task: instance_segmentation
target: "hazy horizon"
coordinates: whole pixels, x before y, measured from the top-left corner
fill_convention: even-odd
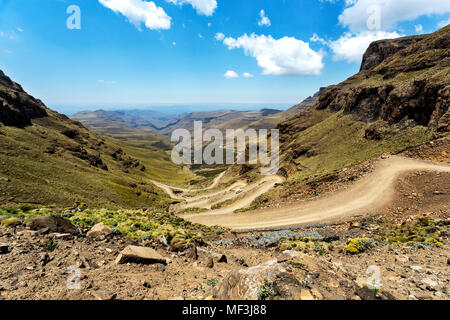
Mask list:
[[[46,105],[50,108],[58,112],[69,116],[81,112],[92,112],[100,110],[109,111],[155,111],[167,114],[179,114],[195,112],[203,112],[221,110],[250,111],[264,109],[273,109],[283,111],[297,104],[303,100],[303,98],[297,102],[289,103],[200,103],[178,104],[174,103],[162,104],[141,104],[119,105],[89,105],[81,106],[59,105]]]

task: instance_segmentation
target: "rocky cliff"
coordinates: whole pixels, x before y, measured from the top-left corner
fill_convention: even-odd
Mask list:
[[[376,41],[370,44],[364,55],[360,71],[372,69],[381,63],[386,59],[398,52],[406,48],[415,43],[424,39],[427,35],[420,35],[416,36],[403,37],[396,39],[382,40]]]
[[[334,112],[343,110],[345,114],[353,114],[357,120],[367,122],[381,119],[393,124],[405,119],[413,120],[417,124],[430,127],[437,131],[446,132],[450,131],[450,116],[448,108],[450,101],[450,25],[432,34],[425,36],[421,41],[419,37],[409,38],[393,42],[397,48],[409,42],[414,42],[409,46],[395,53],[370,70],[364,70],[343,82],[337,85],[328,87],[321,95],[315,106],[317,110],[326,110]],[[379,42],[371,45],[366,55],[366,60],[361,69],[365,69],[385,56],[381,55],[377,58],[371,58],[374,48],[388,48],[384,45],[379,45],[388,42]],[[385,49],[386,55],[396,49]]]
[[[14,82],[0,70],[0,123],[9,126],[23,127],[31,124],[31,119],[39,118],[47,116],[46,108],[41,101],[27,94],[20,85]]]

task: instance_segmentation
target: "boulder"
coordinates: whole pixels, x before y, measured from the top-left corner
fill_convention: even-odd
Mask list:
[[[145,264],[166,264],[167,262],[165,258],[158,253],[152,248],[135,246],[130,245],[125,248],[118,256],[115,261],[116,264],[134,263]]]
[[[63,233],[78,234],[78,229],[67,220],[61,217],[57,216],[50,215],[48,216],[39,216],[34,218],[29,222],[28,227],[32,230],[39,230],[47,228],[52,232]]]
[[[86,236],[89,238],[95,239],[99,239],[104,238],[112,234],[113,232],[113,230],[109,227],[102,223],[97,223],[99,224],[94,225],[87,234]]]
[[[301,285],[299,281],[281,265],[275,260],[271,260],[257,266],[246,269],[232,271],[220,282],[214,290],[214,298],[220,300],[257,300],[261,298],[261,288],[263,284],[271,284],[271,295],[265,299],[297,299],[300,293]]]

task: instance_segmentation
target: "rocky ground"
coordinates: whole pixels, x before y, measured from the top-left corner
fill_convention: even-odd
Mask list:
[[[153,240],[131,240],[100,224],[91,229],[75,227],[66,220],[46,217],[35,218],[23,226],[3,219],[0,228],[0,299],[195,299],[297,299],[301,300],[322,299],[379,299],[446,300],[450,298],[449,203],[450,180],[448,173],[417,172],[403,177],[397,181],[394,203],[373,216],[361,216],[328,224],[304,226],[300,228],[249,233],[218,232],[209,234],[205,242],[194,247],[171,245],[163,236]],[[402,155],[439,162],[449,162],[448,143],[433,142],[407,151]],[[332,189],[345,187],[353,176],[358,177],[371,170],[371,162],[344,170],[341,176],[342,185],[333,184]]]
[[[400,219],[392,213],[375,217],[363,217],[357,220],[330,225],[313,226],[300,229],[251,234],[237,234],[232,237],[218,239],[203,247],[192,247],[180,252],[176,247],[165,245],[163,237],[156,241],[132,241],[111,234],[100,227],[99,231],[74,235],[61,228],[54,232],[41,225],[18,226],[13,228],[0,228],[0,298],[5,299],[255,299],[432,299],[448,299],[450,276],[449,268],[450,258],[448,235],[449,211],[439,210],[412,218],[406,214]],[[128,245],[140,246],[151,251],[127,255]],[[389,242],[387,237],[404,235],[411,236],[407,242]],[[357,252],[353,252],[349,244],[360,240],[360,246],[356,245]],[[76,287],[78,275],[80,287]],[[432,238],[440,240],[427,241]],[[418,240],[425,233],[425,237]]]

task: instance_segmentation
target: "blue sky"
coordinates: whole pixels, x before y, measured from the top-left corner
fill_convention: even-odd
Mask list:
[[[358,71],[363,51],[371,41],[382,38],[431,32],[450,22],[450,1],[433,0],[153,0],[0,0],[0,69],[22,85],[31,94],[41,99],[49,106],[65,112],[96,108],[116,108],[171,105],[175,104],[224,105],[231,107],[238,104],[255,103],[266,106],[292,105],[315,92],[319,87],[337,83]],[[66,11],[71,4],[81,9],[81,29],[68,30],[66,22],[70,16]]]

